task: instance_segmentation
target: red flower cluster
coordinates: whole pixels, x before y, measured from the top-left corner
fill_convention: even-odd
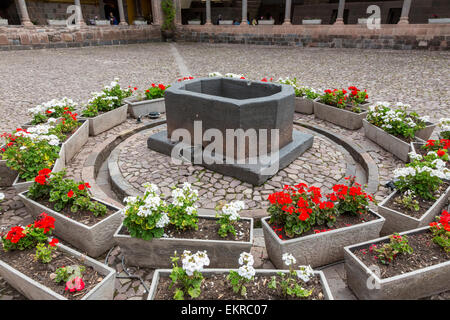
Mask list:
[[[351,87],[347,87],[349,88],[347,89],[351,91],[350,95],[352,96],[350,97],[354,97],[356,96],[360,93],[360,89],[358,89],[358,88],[354,86],[349,86]],[[367,90],[365,90],[363,91],[367,94],[365,94],[365,99],[368,99]]]
[[[70,280],[66,282],[66,286],[65,290],[67,291],[68,290],[71,292],[80,291],[84,289],[85,285],[81,277],[75,277],[75,278]]]
[[[52,217],[43,212],[34,223],[34,227],[37,228],[44,229],[44,232],[46,235],[49,231],[54,229],[55,228],[54,224],[55,220],[56,219]]]
[[[55,238],[54,238],[49,242],[49,246],[54,247],[56,247],[56,244],[59,243],[59,240]]]
[[[18,243],[20,240],[26,236],[27,235],[23,232],[24,230],[23,228],[19,226],[14,226],[16,227],[12,227],[6,236],[5,239],[10,241],[13,243]]]
[[[44,185],[46,184],[46,180],[51,172],[51,170],[47,168],[46,168],[44,169],[43,169],[38,172],[38,176],[35,177],[35,182],[39,184]]]
[[[427,140],[426,146],[425,144],[426,149],[432,150],[445,149],[450,149],[450,140],[448,139],[443,139],[439,140]]]
[[[263,77],[265,78],[261,79],[262,82],[266,82],[270,81],[271,83],[273,80],[272,76],[269,80],[266,78],[268,77]],[[244,77],[241,77],[242,80],[243,78],[246,79]]]
[[[86,189],[84,188],[90,188],[92,187],[88,184],[90,183],[83,183],[85,184],[80,184],[78,187],[78,189],[81,191]]]
[[[179,82],[188,80],[192,80],[195,78],[191,76],[187,77],[179,78],[177,81]]]
[[[430,223],[430,227],[433,227],[437,229],[437,230],[441,230],[442,227],[445,231],[446,231],[450,232],[450,214],[448,211],[444,210],[441,215],[439,219],[439,222],[434,222]]]

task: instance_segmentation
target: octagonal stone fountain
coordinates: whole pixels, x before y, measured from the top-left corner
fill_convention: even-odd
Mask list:
[[[175,83],[165,91],[165,99],[167,122],[167,130],[159,132],[150,136],[147,143],[149,148],[172,157],[189,161],[225,175],[231,176],[254,185],[260,185],[280,170],[288,165],[312,146],[314,136],[293,130],[294,103],[295,93],[291,86],[280,84],[229,78],[213,77],[215,78],[203,78]]]

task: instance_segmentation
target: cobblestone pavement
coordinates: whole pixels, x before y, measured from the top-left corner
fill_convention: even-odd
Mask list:
[[[346,152],[324,137],[316,136],[312,147],[288,166],[280,171],[261,186],[253,186],[240,180],[217,173],[199,166],[194,166],[190,164],[181,165],[174,165],[170,157],[151,150],[147,148],[147,139],[152,134],[165,129],[165,125],[160,127],[144,131],[122,142],[117,148],[120,148],[119,167],[124,178],[136,189],[144,192],[143,184],[150,182],[157,184],[160,188],[162,193],[167,196],[171,194],[171,188],[185,182],[192,183],[195,188],[199,190],[199,207],[210,209],[215,208],[218,202],[222,200],[230,201],[237,200],[244,200],[248,209],[259,209],[268,207],[267,195],[281,189],[285,184],[292,185],[302,182],[319,187],[323,187],[324,194],[330,192],[333,185],[345,176],[347,165],[342,152]],[[305,130],[300,127],[296,127],[297,130]]]
[[[297,77],[301,83],[318,88],[347,86],[352,84],[368,90],[372,101],[400,101],[411,104],[413,109],[436,120],[444,116],[449,116],[450,86],[448,67],[449,52],[414,52],[331,49],[308,49],[218,45],[205,45],[176,43],[176,47],[194,76],[204,76],[211,71],[242,73],[253,79],[259,79],[265,76],[277,78],[286,76]],[[0,81],[0,111],[4,116],[0,123],[0,131],[10,130],[28,121],[27,108],[51,99],[66,96],[78,101],[87,101],[90,92],[100,89],[103,84],[107,84],[116,76],[120,77],[122,85],[132,85],[142,89],[152,82],[169,83],[181,76],[168,44],[146,44],[129,46],[7,52],[1,53],[0,70],[2,77]],[[326,187],[345,172],[345,166],[342,162],[345,153],[326,139],[319,138],[312,149],[275,177],[280,178],[279,184],[304,178],[306,183],[314,175],[313,184],[321,183]],[[187,166],[178,172],[161,170],[161,180],[166,187],[175,182],[175,176],[190,179],[180,171],[190,172],[203,183],[211,185],[211,190],[203,194],[203,206],[211,206],[212,202],[230,196],[242,197],[255,208],[259,206],[259,197],[263,198],[264,190],[256,190],[231,178],[225,177],[194,167]],[[320,126],[343,136],[367,150],[378,166],[381,184],[375,198],[381,201],[389,192],[382,186],[392,178],[392,171],[403,163],[364,137],[363,130],[349,131],[310,116],[295,114],[298,120]],[[154,161],[165,170],[164,156],[152,155],[144,143],[149,132],[142,132],[128,139],[127,155],[123,152],[120,159],[125,173],[129,172],[127,179],[139,189],[144,167],[136,168],[129,164],[141,157],[141,163],[154,166]],[[24,225],[32,221],[30,216],[12,188],[0,188],[7,198],[0,205],[0,228],[4,229],[19,224]],[[68,176],[80,181],[82,167],[97,144],[137,125],[135,119],[128,119],[125,123],[96,137],[90,137],[88,142],[68,167]],[[324,269],[332,289],[340,299],[355,299],[345,282],[345,271],[342,263]],[[139,280],[117,278],[114,299],[146,299],[145,287]],[[274,268],[267,257],[261,230],[255,228],[255,239],[252,251],[256,259],[255,268]],[[119,276],[125,276],[120,248],[116,247],[108,256],[107,263],[118,271]],[[25,298],[0,278],[0,300]],[[153,273],[152,269],[141,269],[127,266],[129,273],[140,276],[144,281],[145,286],[149,287]],[[430,297],[430,299],[450,299],[450,291]],[[322,178],[324,171],[334,170],[329,180]],[[334,156],[332,163],[322,160],[329,155],[330,149]],[[307,167],[308,163],[317,164],[316,173]],[[97,260],[104,262],[106,254]],[[136,173],[139,178],[131,180]],[[248,196],[243,192],[249,188]],[[326,166],[317,171],[320,165]]]

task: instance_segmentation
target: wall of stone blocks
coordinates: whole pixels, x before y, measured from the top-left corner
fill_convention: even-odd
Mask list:
[[[22,50],[31,49],[54,48],[80,47],[87,46],[115,45],[154,42],[161,42],[161,32],[159,26],[145,25],[143,26],[90,26],[75,30],[64,27],[52,27],[46,26],[25,28],[27,27],[16,26],[0,27],[0,51],[7,50]]]
[[[284,26],[182,26],[178,29],[178,37],[180,41],[195,42],[267,45],[307,47],[356,48],[410,50],[414,49],[439,50],[450,50],[450,25],[440,25],[418,24],[416,25],[384,25],[378,30],[370,30],[363,26],[355,25],[335,26],[331,25],[309,26],[296,25]]]

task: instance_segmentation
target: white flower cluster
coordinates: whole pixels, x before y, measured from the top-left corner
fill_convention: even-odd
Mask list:
[[[27,129],[27,132],[23,131],[19,131],[15,133],[16,136],[20,136],[25,137],[37,142],[38,141],[47,141],[51,145],[56,146],[60,144],[60,140],[59,139],[56,135],[52,134],[49,133],[52,128],[52,124],[55,122],[50,122],[50,124],[44,123],[46,124],[41,124],[31,127]]]
[[[243,77],[245,78],[245,76],[241,74],[227,73],[224,75],[219,72],[212,72],[208,74],[208,77],[224,77],[235,78],[239,79]]]
[[[238,270],[238,274],[242,277],[247,279],[250,280],[253,278],[256,273],[255,269],[253,268],[254,260],[253,256],[249,253],[245,252],[242,252],[238,261],[241,266]]]
[[[245,209],[245,203],[242,201],[235,201],[228,204],[225,204],[222,208],[222,213],[223,215],[227,215],[231,221],[235,221],[239,219],[240,219],[239,211]]]
[[[403,119],[401,116],[409,106],[400,102],[395,105],[396,108],[402,108],[401,110],[399,109],[396,110],[392,109],[390,103],[386,102],[378,102],[373,105],[369,106],[369,113],[370,111],[369,117],[379,117],[383,120],[382,129],[392,129],[394,123],[402,122],[406,123],[408,127],[413,128],[417,126],[417,125],[412,118],[408,116]],[[386,107],[391,109],[388,111],[379,110],[378,107],[382,108]],[[425,117],[426,121],[430,119]]]
[[[439,121],[439,126],[442,130],[443,131],[450,131],[450,118],[441,118]]]
[[[295,258],[292,254],[288,253],[284,253],[282,256],[282,260],[283,260],[286,266],[288,266],[292,265],[296,263],[296,259]]]
[[[196,270],[197,271],[201,272],[202,271],[204,266],[208,266],[210,263],[210,261],[207,255],[207,251],[198,251],[197,253],[193,254],[189,251],[185,250],[184,251],[181,257],[182,261],[182,267],[188,276],[192,276]]]
[[[5,197],[4,193],[1,193],[0,191],[0,202],[4,200],[5,198]]]
[[[28,109],[28,111],[31,115],[35,115],[41,113],[45,113],[47,110],[53,112],[55,107],[73,107],[75,108],[78,104],[73,101],[73,100],[66,97],[65,97],[60,100],[56,99],[43,103],[33,108]]]
[[[311,266],[299,266],[299,270],[297,270],[297,277],[299,278],[306,283],[307,282],[311,279],[310,278],[314,276],[314,272]]]
[[[413,151],[409,152],[408,154],[411,160],[421,160],[423,159],[422,155],[418,154]]]
[[[120,79],[116,77],[115,79],[114,77],[114,81],[111,82],[109,86],[107,85],[104,86],[104,89],[109,91],[110,90],[114,88],[118,85],[119,80]]]
[[[415,176],[424,172],[428,172],[433,178],[435,176],[441,179],[446,179],[446,180],[450,179],[450,171],[445,166],[445,162],[439,159],[435,159],[432,163],[436,168],[435,169],[427,166],[419,167],[420,166],[412,167],[406,167],[395,169],[393,173],[395,178],[400,178],[409,179],[415,177]]]
[[[209,73],[208,76],[209,77],[223,77],[223,75],[219,72],[211,72],[213,73]]]
[[[198,190],[192,189],[192,185],[190,183],[186,182],[185,181],[182,188],[177,188],[172,191],[172,199],[173,197],[172,203],[174,206],[181,207],[187,204],[193,203],[193,202],[197,201],[198,197]],[[193,205],[186,208],[186,212],[189,214],[193,214],[197,212],[197,207]]]

